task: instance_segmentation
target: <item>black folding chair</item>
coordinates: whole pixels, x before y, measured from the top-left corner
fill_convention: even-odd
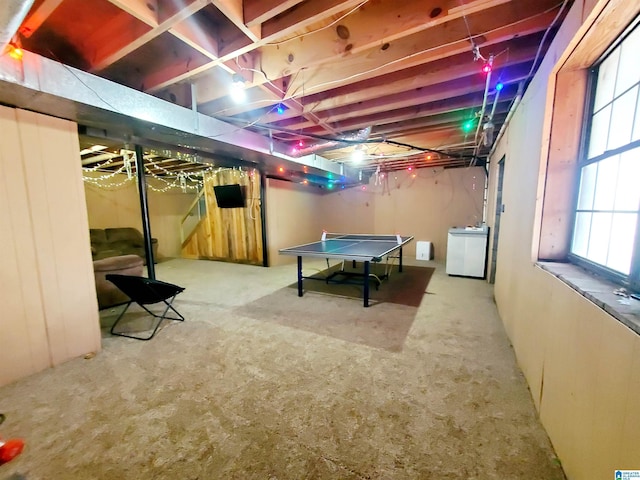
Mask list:
[[[135,276],[116,274],[107,274],[105,278],[114,284],[131,299],[114,323],[110,330],[111,334],[141,340],[150,340],[157,332],[163,320],[167,320],[184,321],[184,317],[172,306],[173,301],[178,294],[185,290],[184,288],[173,284],[139,276]],[[116,331],[116,327],[129,307],[132,303],[136,303],[148,313],[154,317],[159,319],[155,325],[150,336],[145,337],[133,335],[120,331]],[[167,306],[160,316],[144,306],[162,302]],[[172,310],[179,318],[171,317],[167,316],[168,310]]]

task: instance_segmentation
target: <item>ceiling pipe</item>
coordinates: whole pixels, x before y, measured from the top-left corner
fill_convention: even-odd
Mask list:
[[[486,158],[491,158],[495,152],[499,141],[505,132],[515,111],[520,103],[524,90],[524,81],[521,81],[518,86],[518,91],[509,110],[508,114],[497,135],[490,151]]]
[[[5,1],[3,6],[0,10],[0,53],[4,53],[7,46],[12,40],[33,4],[35,0],[13,0],[9,1]]]
[[[486,77],[485,86],[482,105],[481,110],[478,115],[479,117],[478,124],[476,129],[475,138],[475,143],[477,144],[479,139],[480,129],[482,124],[484,120],[484,116],[486,111],[488,96],[490,82],[493,65],[494,56],[491,55],[484,68],[489,68],[485,71]]]
[[[243,165],[261,169],[266,173],[277,171],[281,166],[291,171],[307,170],[320,176],[341,175],[349,182],[356,178],[357,171],[349,167],[342,168],[334,162],[320,156],[294,157],[290,155],[288,145],[281,142],[272,142],[263,136],[245,129],[239,129],[234,125],[113,82],[38,55],[26,50],[20,70],[16,69],[15,61],[7,56],[0,56],[0,104],[53,116],[78,123],[81,133],[99,139],[108,139],[131,144],[139,143],[155,149],[169,149],[201,157],[200,161],[228,166]]]

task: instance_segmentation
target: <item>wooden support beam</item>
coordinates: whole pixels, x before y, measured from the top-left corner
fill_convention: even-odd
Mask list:
[[[159,23],[158,18],[158,4],[157,0],[107,0],[111,3],[135,18],[152,27],[156,27]]]
[[[332,68],[328,69],[322,66],[306,69],[303,82],[302,76],[293,76],[294,80],[289,88],[288,96],[300,96],[303,92],[307,95],[338,87],[433,61],[466,52],[471,56],[471,45],[468,40],[464,21],[456,20],[450,24],[404,38],[396,41],[392,48],[382,51],[371,51],[345,57],[339,61],[334,58],[331,62]],[[482,25],[487,25],[488,30],[483,32],[484,44],[484,53],[501,53],[490,49],[492,45],[499,44],[519,36],[524,36],[545,30],[555,15],[554,10],[531,17],[523,18],[515,12],[508,20],[503,17],[501,21],[508,21],[506,27],[502,22],[486,18]],[[278,75],[271,74],[270,79]]]
[[[19,33],[26,38],[29,38],[49,17],[62,2],[64,0],[44,0],[25,20],[19,29]]]
[[[140,27],[135,28],[135,23],[131,21],[131,17],[126,18],[118,17],[112,22],[96,32],[93,36],[87,39],[87,47],[96,53],[92,56],[91,72],[97,72],[104,69],[181,22],[207,5],[210,0],[195,0],[184,8],[180,9],[160,23],[143,33],[140,32]],[[113,37],[116,25],[118,38],[122,39],[117,48],[113,47],[114,43],[104,37]]]
[[[408,91],[385,97],[381,97],[377,102],[368,102],[356,110],[352,107],[346,106],[328,110],[322,118],[344,132],[358,129],[370,125],[377,125],[381,122],[387,123],[419,117],[426,113],[422,111],[423,105],[428,113],[429,105],[436,102],[451,101],[452,98],[461,97],[476,94],[482,98],[485,85],[484,77],[479,75],[475,77],[467,77],[451,81],[444,85],[436,85],[413,91]],[[526,77],[529,71],[529,65],[521,64],[514,67],[509,74],[509,78],[515,83]],[[287,128],[296,129],[308,128],[314,126],[303,121],[295,123],[287,122]]]
[[[301,3],[304,0],[244,0],[244,22],[250,27],[259,25],[272,18]]]
[[[408,91],[417,91],[435,85],[446,88],[446,83],[457,78],[470,77],[478,74],[480,66],[471,60],[468,54],[464,53],[397,72],[377,77],[373,79],[352,84],[341,88],[328,90],[316,95],[311,95],[300,100],[304,105],[305,111],[312,111],[318,115],[325,111],[332,110],[350,105],[355,111],[362,102],[370,102],[380,98],[381,90],[387,96]],[[514,81],[504,74],[506,67],[534,60],[540,38],[536,35],[526,48],[514,48],[511,53],[496,60],[494,67],[494,72],[499,72],[504,81]],[[263,121],[267,123],[285,120],[299,115],[298,111],[292,110],[280,116],[273,114],[268,115]],[[234,111],[228,112],[227,115],[234,115],[239,113],[243,107],[236,107]],[[497,74],[492,85],[498,82]],[[504,48],[509,48],[507,43],[503,43]]]
[[[259,25],[246,25],[244,17],[244,4],[243,0],[211,0],[211,3],[219,10],[239,29],[253,42],[258,42],[261,40],[262,36]]]

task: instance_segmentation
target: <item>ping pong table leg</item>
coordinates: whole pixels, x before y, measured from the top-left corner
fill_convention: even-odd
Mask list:
[[[402,246],[399,250],[399,272],[402,272]]]
[[[302,258],[301,256],[297,256],[297,264],[298,286],[298,296],[301,297],[303,296],[303,286],[302,265]]]
[[[363,292],[364,300],[364,307],[368,307],[369,305],[369,280],[370,262],[365,260],[364,265],[364,294]]]

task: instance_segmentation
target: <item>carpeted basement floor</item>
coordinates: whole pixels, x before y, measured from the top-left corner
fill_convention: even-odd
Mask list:
[[[157,278],[187,287],[174,304],[187,319],[186,323],[170,322],[149,343],[110,335],[103,327],[103,350],[91,359],[80,358],[0,388],[0,411],[8,416],[0,431],[3,437],[23,437],[27,444],[21,456],[0,467],[0,480],[117,479],[384,479],[549,480],[565,478],[538,418],[525,383],[496,312],[491,287],[485,281],[447,276],[441,264],[417,262],[430,267],[395,273],[372,296],[372,306],[363,309],[359,287],[345,286],[338,292],[328,290],[324,283],[306,281],[306,294],[299,299],[295,290],[296,264],[268,268],[212,262],[174,259],[156,265]],[[117,311],[102,311],[102,324],[108,328]],[[323,261],[311,265],[323,269]]]

